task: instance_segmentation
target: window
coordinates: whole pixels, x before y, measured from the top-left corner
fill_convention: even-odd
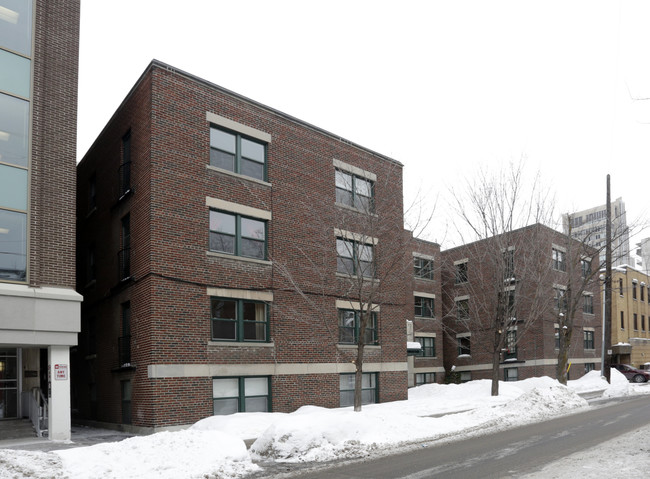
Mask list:
[[[88,246],[87,250],[86,279],[87,283],[89,283],[96,280],[96,267],[95,248],[95,244],[93,243]]]
[[[504,263],[504,272],[503,277],[505,281],[511,281],[515,278],[514,263],[514,249],[509,249],[504,251],[503,255]]]
[[[94,174],[89,178],[88,185],[88,213],[92,212],[96,207],[96,174]]]
[[[377,377],[376,373],[363,373],[362,378],[361,393],[362,405],[377,403]],[[354,406],[354,396],[355,374],[340,374],[340,407]]]
[[[591,274],[591,260],[583,258],[582,260],[581,258],[581,274],[582,278],[588,278]]]
[[[263,181],[266,177],[266,148],[265,144],[245,137],[237,133],[226,131],[212,126],[210,129],[210,165],[219,168]]]
[[[132,384],[130,380],[122,380],[121,383],[121,393],[122,415],[122,424],[131,424],[132,420],[131,408],[132,388]]]
[[[17,98],[4,94],[0,94],[0,140],[0,162],[4,164],[11,165],[27,169],[28,165],[29,110],[30,106],[29,101]],[[0,35],[2,35],[2,28],[0,28]]]
[[[419,296],[414,296],[415,308],[415,316],[420,317],[433,318],[435,315],[434,302],[434,298],[425,297]]]
[[[270,412],[270,379],[267,377],[230,377],[228,378],[213,378],[213,415],[224,415],[233,414],[239,412]]]
[[[620,313],[620,326],[621,330],[624,330],[625,328],[624,317],[624,313],[622,310]]]
[[[419,257],[414,257],[414,275],[416,278],[434,280],[434,267],[433,260]]]
[[[591,295],[583,295],[583,312],[589,314],[593,314],[593,296]]]
[[[469,320],[470,316],[469,311],[469,299],[456,300],[457,316],[457,320],[461,320],[465,321]]]
[[[633,327],[634,331],[638,331],[638,317],[637,313],[633,313]]]
[[[2,14],[0,18],[0,46],[24,55],[31,55],[31,49],[32,6],[32,1],[4,1],[0,2],[2,6]]]
[[[120,197],[126,195],[131,189],[131,131],[129,130],[122,138],[122,161],[119,170]]]
[[[513,381],[518,381],[518,368],[504,368],[504,381],[510,382]]]
[[[584,341],[584,349],[588,349],[592,350],[595,349],[594,342],[594,331],[590,330],[585,330],[583,331]]]
[[[131,258],[130,237],[131,233],[130,228],[130,214],[126,214],[121,221],[121,248],[118,253],[119,275],[119,280],[121,281],[131,277]]]
[[[457,338],[458,352],[458,356],[469,355],[471,354],[470,343],[470,336],[462,336]]]
[[[416,373],[415,376],[415,385],[418,386],[425,384],[429,384],[434,383],[436,382],[435,377],[435,373],[431,372],[432,373]]]
[[[463,383],[470,381],[472,379],[471,376],[471,372],[469,371],[463,371],[461,372],[460,373],[460,382]]]
[[[517,359],[517,331],[513,329],[514,330],[508,330],[506,334],[506,350],[504,355],[504,359]]]
[[[619,295],[622,296],[624,295],[623,290],[623,279],[621,278],[619,278]]]
[[[3,210],[0,206],[0,280],[9,281],[26,281],[27,257],[27,243],[26,239],[27,235],[26,221],[27,217],[26,213]]]
[[[226,341],[266,341],[268,336],[268,319],[266,303],[239,299],[211,298],[211,340]]]
[[[121,303],[121,311],[122,333],[121,337],[118,338],[119,367],[127,367],[131,366],[131,307],[130,302]]]
[[[585,373],[587,373],[591,371],[595,370],[595,364],[593,363],[585,363]]]
[[[645,320],[645,315],[641,315],[641,329],[642,331],[646,331]]]
[[[559,311],[563,311],[566,310],[567,305],[565,293],[565,289],[555,287],[554,290],[555,295],[554,300],[555,306]]]
[[[345,344],[357,344],[359,340],[360,329],[361,325],[361,316],[359,311],[342,309],[338,309],[339,323],[339,342]],[[377,344],[377,314],[372,312],[368,323],[366,327],[364,339],[364,344]],[[363,316],[367,318],[367,313]]]
[[[336,202],[348,206],[358,209],[365,212],[372,212],[374,209],[373,201],[374,191],[374,183],[368,179],[349,173],[337,169],[335,172],[336,198]]]
[[[560,347],[560,332],[559,327],[557,324],[554,328],[555,345],[555,349],[559,349]]]
[[[552,248],[553,269],[565,272],[566,270],[566,253],[556,248]]]
[[[637,298],[637,285],[636,281],[633,281],[632,286],[632,296],[635,301]]]
[[[259,220],[250,218],[236,214],[213,210],[210,210],[210,224],[209,247],[212,251],[258,259],[266,259],[266,222]]]
[[[640,301],[644,301],[645,291],[645,286],[642,282],[640,288]]]
[[[417,356],[421,357],[436,357],[435,341],[435,337],[415,337],[415,341],[420,343],[421,349]]]
[[[344,274],[374,278],[373,245],[340,238],[336,238],[337,256],[337,272]]]
[[[457,264],[456,265],[456,273],[455,280],[456,284],[460,284],[468,282],[468,262],[462,262]]]

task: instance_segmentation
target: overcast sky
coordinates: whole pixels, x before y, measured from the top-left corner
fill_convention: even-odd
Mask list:
[[[539,171],[556,192],[558,214],[605,204],[606,174],[612,174],[612,199],[623,196],[630,219],[649,219],[650,204],[650,0],[552,0],[348,1],[146,0],[82,1],[81,17],[78,136],[78,156],[80,160],[151,60],[155,58],[403,162],[407,204],[415,191],[422,191],[431,201],[439,195],[436,218],[426,237],[452,247],[453,236],[446,234],[448,187],[462,182],[480,168],[492,169],[525,156],[530,172]]]

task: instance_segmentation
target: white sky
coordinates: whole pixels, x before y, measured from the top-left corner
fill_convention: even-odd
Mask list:
[[[605,175],[612,174],[612,199],[623,196],[630,220],[650,217],[650,101],[635,101],[631,98],[650,98],[650,3],[646,0],[486,0],[420,1],[347,0],[310,1],[135,0],[83,1],[81,19],[78,158],[82,157],[153,57],[402,162],[407,204],[418,189],[432,198],[440,194],[436,221],[427,237],[450,247],[446,233],[448,187],[472,175],[479,168],[492,168],[524,156],[531,171],[539,170],[556,191],[558,214],[605,204]]]

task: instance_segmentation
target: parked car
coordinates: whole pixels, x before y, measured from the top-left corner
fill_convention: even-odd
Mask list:
[[[615,368],[623,374],[630,381],[638,383],[650,381],[650,372],[638,369],[626,364],[611,364],[611,367]]]

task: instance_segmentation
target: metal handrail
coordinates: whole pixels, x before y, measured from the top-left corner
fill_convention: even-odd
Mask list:
[[[29,397],[29,417],[34,427],[38,437],[42,437],[44,433],[48,431],[47,427],[48,419],[48,403],[40,388],[34,387]]]

